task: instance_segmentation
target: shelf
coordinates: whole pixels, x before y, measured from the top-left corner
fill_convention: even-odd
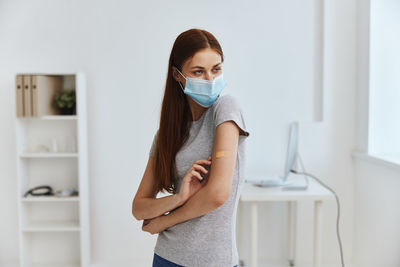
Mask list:
[[[78,157],[78,153],[51,153],[48,152],[44,153],[24,153],[20,154],[19,158],[74,158]]]
[[[53,266],[62,267],[78,267],[82,266],[78,263],[63,263],[55,262],[53,263],[33,263],[28,266],[33,267],[55,267]]]
[[[17,119],[22,120],[77,120],[77,115],[45,115],[47,116],[33,117],[17,117]]]
[[[53,231],[62,232],[80,231],[79,221],[44,221],[42,222],[32,222],[27,225],[28,226],[24,226],[20,229],[24,232],[55,232]]]
[[[90,230],[88,189],[89,191],[88,155],[86,89],[85,77],[83,73],[46,73],[17,73],[14,90],[16,94],[15,126],[16,132],[16,151],[18,215],[20,267],[67,267],[90,266]],[[62,115],[49,105],[54,102],[55,92],[63,88],[75,90],[76,100],[76,114],[68,115]],[[79,195],[67,196],[57,195],[35,196],[31,195],[23,196],[27,191],[39,185],[50,185],[54,190],[75,188],[79,191]],[[39,116],[28,116],[36,113]]]
[[[31,267],[35,266],[40,267],[65,267],[90,266],[89,264],[81,263],[82,256],[80,251],[81,247],[80,240],[81,232],[25,232],[22,236],[24,247],[24,257],[21,258],[21,267]]]
[[[20,198],[21,202],[76,202],[80,201],[79,197],[77,196],[69,197],[65,197],[47,196],[29,196],[27,197],[22,197]]]

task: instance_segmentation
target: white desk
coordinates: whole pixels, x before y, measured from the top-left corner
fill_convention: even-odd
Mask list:
[[[258,211],[258,203],[262,201],[288,201],[288,241],[289,247],[288,249],[289,265],[294,267],[295,245],[295,241],[296,231],[295,227],[296,215],[296,201],[301,200],[309,200],[314,201],[314,248],[313,267],[320,267],[321,263],[322,211],[321,207],[324,200],[334,200],[334,195],[312,178],[309,178],[309,186],[307,190],[296,190],[282,191],[282,187],[260,187],[244,182],[239,203],[239,217],[242,213],[241,210],[244,202],[249,202],[251,210],[250,227],[245,229],[241,224],[239,227],[240,234],[239,239],[239,245],[243,234],[243,230],[250,230],[250,238],[251,242],[250,247],[251,251],[250,262],[250,267],[257,267],[258,252],[257,250],[258,234],[258,227],[257,223]],[[300,176],[294,179],[300,179]],[[242,217],[240,221],[243,222]]]

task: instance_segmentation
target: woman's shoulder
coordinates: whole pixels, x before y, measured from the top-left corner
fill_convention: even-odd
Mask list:
[[[227,94],[221,95],[219,96],[216,103],[218,104],[228,102],[236,102],[237,100],[235,96],[229,93],[225,93]]]
[[[240,110],[241,108],[240,104],[236,96],[235,96],[231,94],[223,94],[225,95],[220,95],[216,102],[215,101],[214,112],[218,112],[218,110]]]

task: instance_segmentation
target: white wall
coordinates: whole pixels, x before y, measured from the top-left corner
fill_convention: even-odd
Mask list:
[[[10,262],[16,262],[18,257],[15,166],[14,95],[13,86],[15,72],[58,72],[83,71],[87,74],[88,100],[91,228],[92,232],[92,262],[113,266],[140,262],[144,265],[150,265],[156,238],[141,231],[141,222],[135,221],[131,214],[131,203],[143,173],[153,135],[156,129],[170,49],[177,35],[184,30],[194,27],[207,29],[219,39],[225,53],[224,76],[228,82],[226,93],[232,93],[240,99],[250,136],[247,147],[247,171],[249,175],[280,172],[283,168],[289,123],[294,120],[300,120],[300,150],[308,171],[315,174],[337,191],[342,204],[341,231],[346,261],[351,262],[353,243],[353,172],[350,154],[355,141],[355,74],[356,8],[354,0],[326,1],[324,87],[323,97],[324,121],[317,123],[309,122],[314,118],[316,90],[313,86],[315,0],[291,1],[173,1],[13,1],[0,1],[0,115],[0,208],[2,215],[0,237],[0,265]],[[285,261],[286,227],[286,204],[277,203],[261,205],[260,223],[266,225],[259,234],[265,237],[260,245],[260,261]],[[299,203],[297,261],[308,263],[312,260],[312,203]],[[323,263],[339,263],[339,252],[335,231],[336,207],[334,201],[324,206],[324,234]]]
[[[392,267],[400,266],[400,259],[398,253],[400,249],[400,214],[397,203],[400,203],[400,197],[398,193],[400,186],[400,167],[389,167],[382,164],[365,159],[357,159],[355,160],[356,166],[355,201],[354,248],[354,262],[356,266],[369,267],[377,266]]]

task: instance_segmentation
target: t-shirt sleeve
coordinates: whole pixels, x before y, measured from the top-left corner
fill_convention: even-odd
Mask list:
[[[156,144],[158,133],[158,129],[154,135],[152,143],[149,154],[149,156],[155,157]]]
[[[239,128],[240,128],[239,135],[244,137],[248,137],[249,133],[246,127],[244,119],[243,112],[236,98],[228,94],[221,97],[216,105],[214,115],[215,124],[215,128],[220,124],[226,121],[234,121]]]

